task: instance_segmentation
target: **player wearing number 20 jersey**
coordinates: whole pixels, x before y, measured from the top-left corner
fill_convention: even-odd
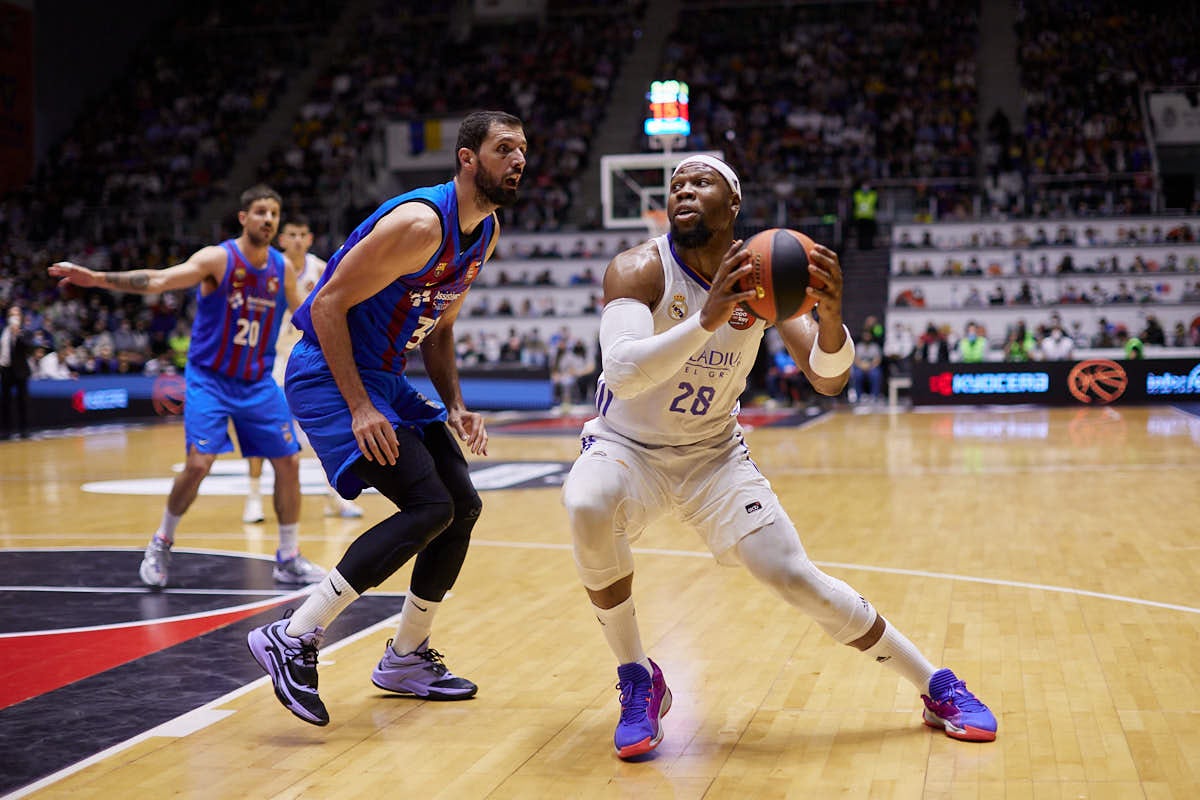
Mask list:
[[[233,239],[221,243],[227,258],[223,277],[217,289],[205,293],[203,285],[197,287],[197,310],[188,357],[185,409],[185,436],[188,448],[194,447],[199,453],[222,453],[234,449],[226,428],[232,420],[243,457],[282,458],[300,450],[287,404],[272,376],[281,321],[288,306],[285,272],[288,268],[283,252],[268,246],[266,262],[258,269],[247,259]]]
[[[459,229],[459,212],[454,180],[440,185],[419,188],[386,201],[354,230],[330,260],[318,284],[291,319],[304,336],[291,353],[284,386],[292,410],[320,458],[330,481],[343,497],[354,498],[366,485],[349,468],[362,454],[353,435],[346,403],[330,373],[313,326],[310,304],[335,272],[344,256],[375,228],[381,219],[404,203],[422,202],[437,212],[441,220],[442,245],[417,273],[401,276],[379,292],[351,308],[347,316],[354,360],[374,405],[396,425],[420,432],[431,423],[447,420],[443,405],[418,393],[403,374],[408,353],[419,345],[435,327],[443,312],[470,287],[485,259],[497,231],[494,214],[484,219],[467,241]]]
[[[197,287],[197,310],[188,357],[189,366],[197,366],[247,381],[256,381],[272,372],[281,321],[287,306],[284,271],[287,267],[283,253],[272,247],[268,248],[267,263],[258,270],[243,256],[234,239],[220,243],[227,254],[227,264],[223,280],[217,290],[206,293]]]

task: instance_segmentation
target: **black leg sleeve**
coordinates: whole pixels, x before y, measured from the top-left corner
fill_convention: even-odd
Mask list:
[[[454,508],[454,520],[418,555],[413,568],[411,587],[415,594],[430,601],[439,602],[454,584],[465,560],[473,528],[481,512],[482,504],[470,478],[468,465],[453,434],[446,425],[439,423],[425,429],[425,444],[433,459],[438,474],[451,495]]]
[[[438,474],[433,457],[418,435],[401,427],[396,432],[400,442],[400,458],[395,465],[378,464],[361,457],[352,467],[354,473],[394,503],[400,510],[360,535],[350,546],[337,566],[338,571],[358,594],[378,585],[393,574],[411,558],[424,549],[453,521],[454,501],[451,493]]]

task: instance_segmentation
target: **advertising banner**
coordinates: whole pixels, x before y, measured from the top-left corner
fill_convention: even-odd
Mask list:
[[[1195,91],[1187,92],[1156,92],[1148,94],[1147,101],[1154,135],[1157,145],[1187,145],[1200,143],[1200,99]]]
[[[1018,404],[1099,406],[1118,403],[1129,404],[1200,401],[1200,359],[1121,360],[1099,359],[1059,362],[914,364],[911,393],[914,405]]]

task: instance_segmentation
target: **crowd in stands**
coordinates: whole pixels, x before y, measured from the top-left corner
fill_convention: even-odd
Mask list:
[[[460,334],[456,343],[457,364],[461,368],[496,366],[518,366],[548,371],[553,384],[556,404],[566,406],[590,403],[600,369],[597,343],[585,341],[574,334],[569,326],[562,325],[544,337],[539,327],[528,328],[522,331],[513,326],[503,336],[486,330],[480,333],[468,332]]]
[[[699,8],[686,1],[662,56],[660,75],[688,81],[694,133],[688,148],[723,150],[749,186],[780,190],[747,192],[743,218],[771,222],[782,200],[789,218],[836,212],[835,197],[862,179],[912,181],[953,216],[967,213],[959,188],[970,192],[981,161],[989,170],[990,212],[1020,215],[1130,213],[1143,208],[1146,187],[1131,178],[1128,195],[1109,208],[1077,190],[1069,203],[1045,194],[1038,177],[1145,175],[1149,158],[1137,86],[1200,83],[1200,57],[1193,46],[1200,9],[1177,3],[1169,15],[1108,0],[1040,0],[1019,5],[1018,57],[1029,113],[1023,120],[991,119],[983,148],[977,140],[979,5],[975,0],[914,0],[906,2],[791,4]],[[147,298],[96,293],[64,294],[44,275],[47,264],[70,259],[101,270],[167,266],[214,240],[211,231],[197,231],[191,223],[203,208],[239,189],[226,184],[239,149],[278,104],[284,90],[328,47],[327,33],[347,7],[332,0],[296,0],[283,15],[275,5],[210,0],[181,8],[145,41],[108,94],[95,99],[23,189],[0,199],[0,307],[19,305],[43,353],[75,374],[179,369],[176,346],[185,340],[194,302],[188,292]],[[565,227],[617,76],[640,33],[643,0],[552,1],[538,22],[480,21],[464,26],[455,14],[406,0],[376,3],[320,73],[285,139],[271,152],[257,174],[285,194],[285,209],[323,220],[317,252],[329,253],[361,212],[380,198],[361,196],[378,178],[378,130],[385,121],[449,116],[479,105],[512,109],[526,120],[531,152],[520,205],[504,212],[505,231],[556,231]],[[507,259],[608,258],[618,249],[580,237],[578,244],[502,254]],[[1112,273],[1114,262],[1067,263],[1046,253],[1012,267],[1019,274]],[[1196,271],[1195,256],[1116,264],[1131,275]],[[974,274],[991,266],[957,258],[936,266],[914,257],[914,274]],[[1096,302],[1102,294],[1082,283],[1042,303]],[[1064,245],[1053,226],[1029,225],[1029,247]],[[1173,242],[1169,222],[1158,231],[1129,230],[1129,243]],[[834,188],[831,193],[790,190],[796,179]],[[1134,303],[1151,296],[1135,278],[1125,288]],[[545,307],[511,307],[512,316],[544,317]],[[1123,301],[1120,287],[1099,286],[1107,303]],[[970,246],[1025,246],[1014,239],[977,241]],[[998,192],[1002,176],[1018,176],[1020,189]],[[1014,302],[1038,304],[1034,284]],[[1189,282],[1180,296],[1190,302],[1200,287]],[[522,285],[521,270],[506,272],[513,286]],[[499,302],[481,314],[505,314]],[[332,205],[348,218],[328,217]],[[536,271],[529,284],[547,285]]]
[[[374,181],[381,166],[378,146],[385,123],[450,117],[476,107],[509,109],[523,119],[529,143],[529,156],[518,206],[505,212],[506,226],[526,231],[554,231],[565,225],[571,204],[581,194],[579,182],[619,68],[639,33],[637,27],[645,2],[550,3],[543,20],[493,21],[479,19],[466,30],[456,20],[457,12],[433,10],[428,3],[385,1],[373,7],[316,85],[293,126],[290,139],[276,147],[259,171],[259,178],[281,190],[287,202],[315,220],[329,220],[329,228],[347,233],[363,214],[362,184]],[[330,218],[330,197],[342,203],[349,184],[352,196],[346,208],[351,220]],[[447,151],[445,169],[453,165],[452,146]],[[373,209],[376,197],[365,202]]]
[[[1200,28],[1200,7],[1188,3],[1132,5],[1114,0],[1022,0],[1018,5],[1018,59],[1025,110],[1025,120],[1010,120],[1001,112],[989,120],[984,162],[990,174],[986,186],[989,213],[1041,216],[1086,215],[1102,211],[1110,215],[1145,214],[1153,209],[1152,144],[1147,140],[1141,93],[1143,87],[1193,86],[1200,82],[1200,56],[1193,45]],[[1110,178],[1085,186],[1050,179],[1062,176]]]
[[[930,320],[923,330],[915,330],[905,321],[894,322],[884,338],[884,328],[875,317],[868,317],[855,341],[856,353],[847,394],[849,401],[868,404],[882,402],[884,383],[892,378],[910,376],[914,362],[952,363],[1064,361],[1079,357],[1079,352],[1102,350],[1110,358],[1115,350],[1125,359],[1145,358],[1147,347],[1200,348],[1200,323],[1188,327],[1179,322],[1168,332],[1154,314],[1146,314],[1140,328],[1131,330],[1128,326],[1101,317],[1090,332],[1078,320],[1068,323],[1055,311],[1048,316],[1032,325],[1021,319],[999,331],[989,331],[985,318],[968,320],[960,330]]]
[[[1000,331],[989,331],[984,319],[968,321],[959,331],[930,321],[922,332],[914,332],[906,322],[896,322],[884,345],[890,360],[905,361],[917,360],[940,363],[950,362],[1070,360],[1078,350],[1103,350],[1122,349],[1129,358],[1144,357],[1144,346],[1191,348],[1200,347],[1200,326],[1187,327],[1181,321],[1167,331],[1154,314],[1146,314],[1140,328],[1132,330],[1126,325],[1101,317],[1093,331],[1087,331],[1079,320],[1068,323],[1055,311],[1033,326],[1022,319]]]
[[[788,218],[836,213],[838,189],[847,180],[900,178],[923,179],[926,193],[947,179],[969,180],[976,172],[977,126],[976,52],[979,38],[978,1],[944,0],[934,2],[839,4],[783,4],[771,6],[684,9],[663,53],[661,74],[689,83],[692,127],[688,148],[724,150],[745,185],[784,188],[798,179],[825,181],[833,192],[788,191]],[[775,198],[771,192],[759,191],[744,198],[743,216],[773,218]]]

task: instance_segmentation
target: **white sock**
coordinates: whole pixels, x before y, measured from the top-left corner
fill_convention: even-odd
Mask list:
[[[414,652],[430,635],[434,616],[441,603],[426,600],[415,595],[410,589],[403,606],[400,621],[391,647],[398,656]]]
[[[592,606],[601,626],[606,639],[619,664],[639,663],[649,672],[653,672],[650,663],[644,651],[636,619],[634,600],[630,597],[618,605],[608,609]]]
[[[299,636],[319,628],[327,628],[332,621],[359,596],[335,568],[331,570],[293,614],[285,631],[289,636]]]
[[[886,626],[880,640],[864,652],[870,657],[894,670],[910,682],[923,694],[929,694],[929,680],[935,671],[934,667],[923,655],[914,644],[889,622]]]
[[[278,557],[282,560],[287,560],[296,556],[299,552],[298,533],[299,523],[279,524],[279,548]]]
[[[256,499],[261,497],[261,478],[257,477],[249,477],[248,480],[249,485],[248,498],[252,498]]]
[[[176,529],[182,517],[173,514],[168,510],[164,508],[164,513],[158,529],[155,534],[156,537],[164,540],[170,544],[173,544]]]

